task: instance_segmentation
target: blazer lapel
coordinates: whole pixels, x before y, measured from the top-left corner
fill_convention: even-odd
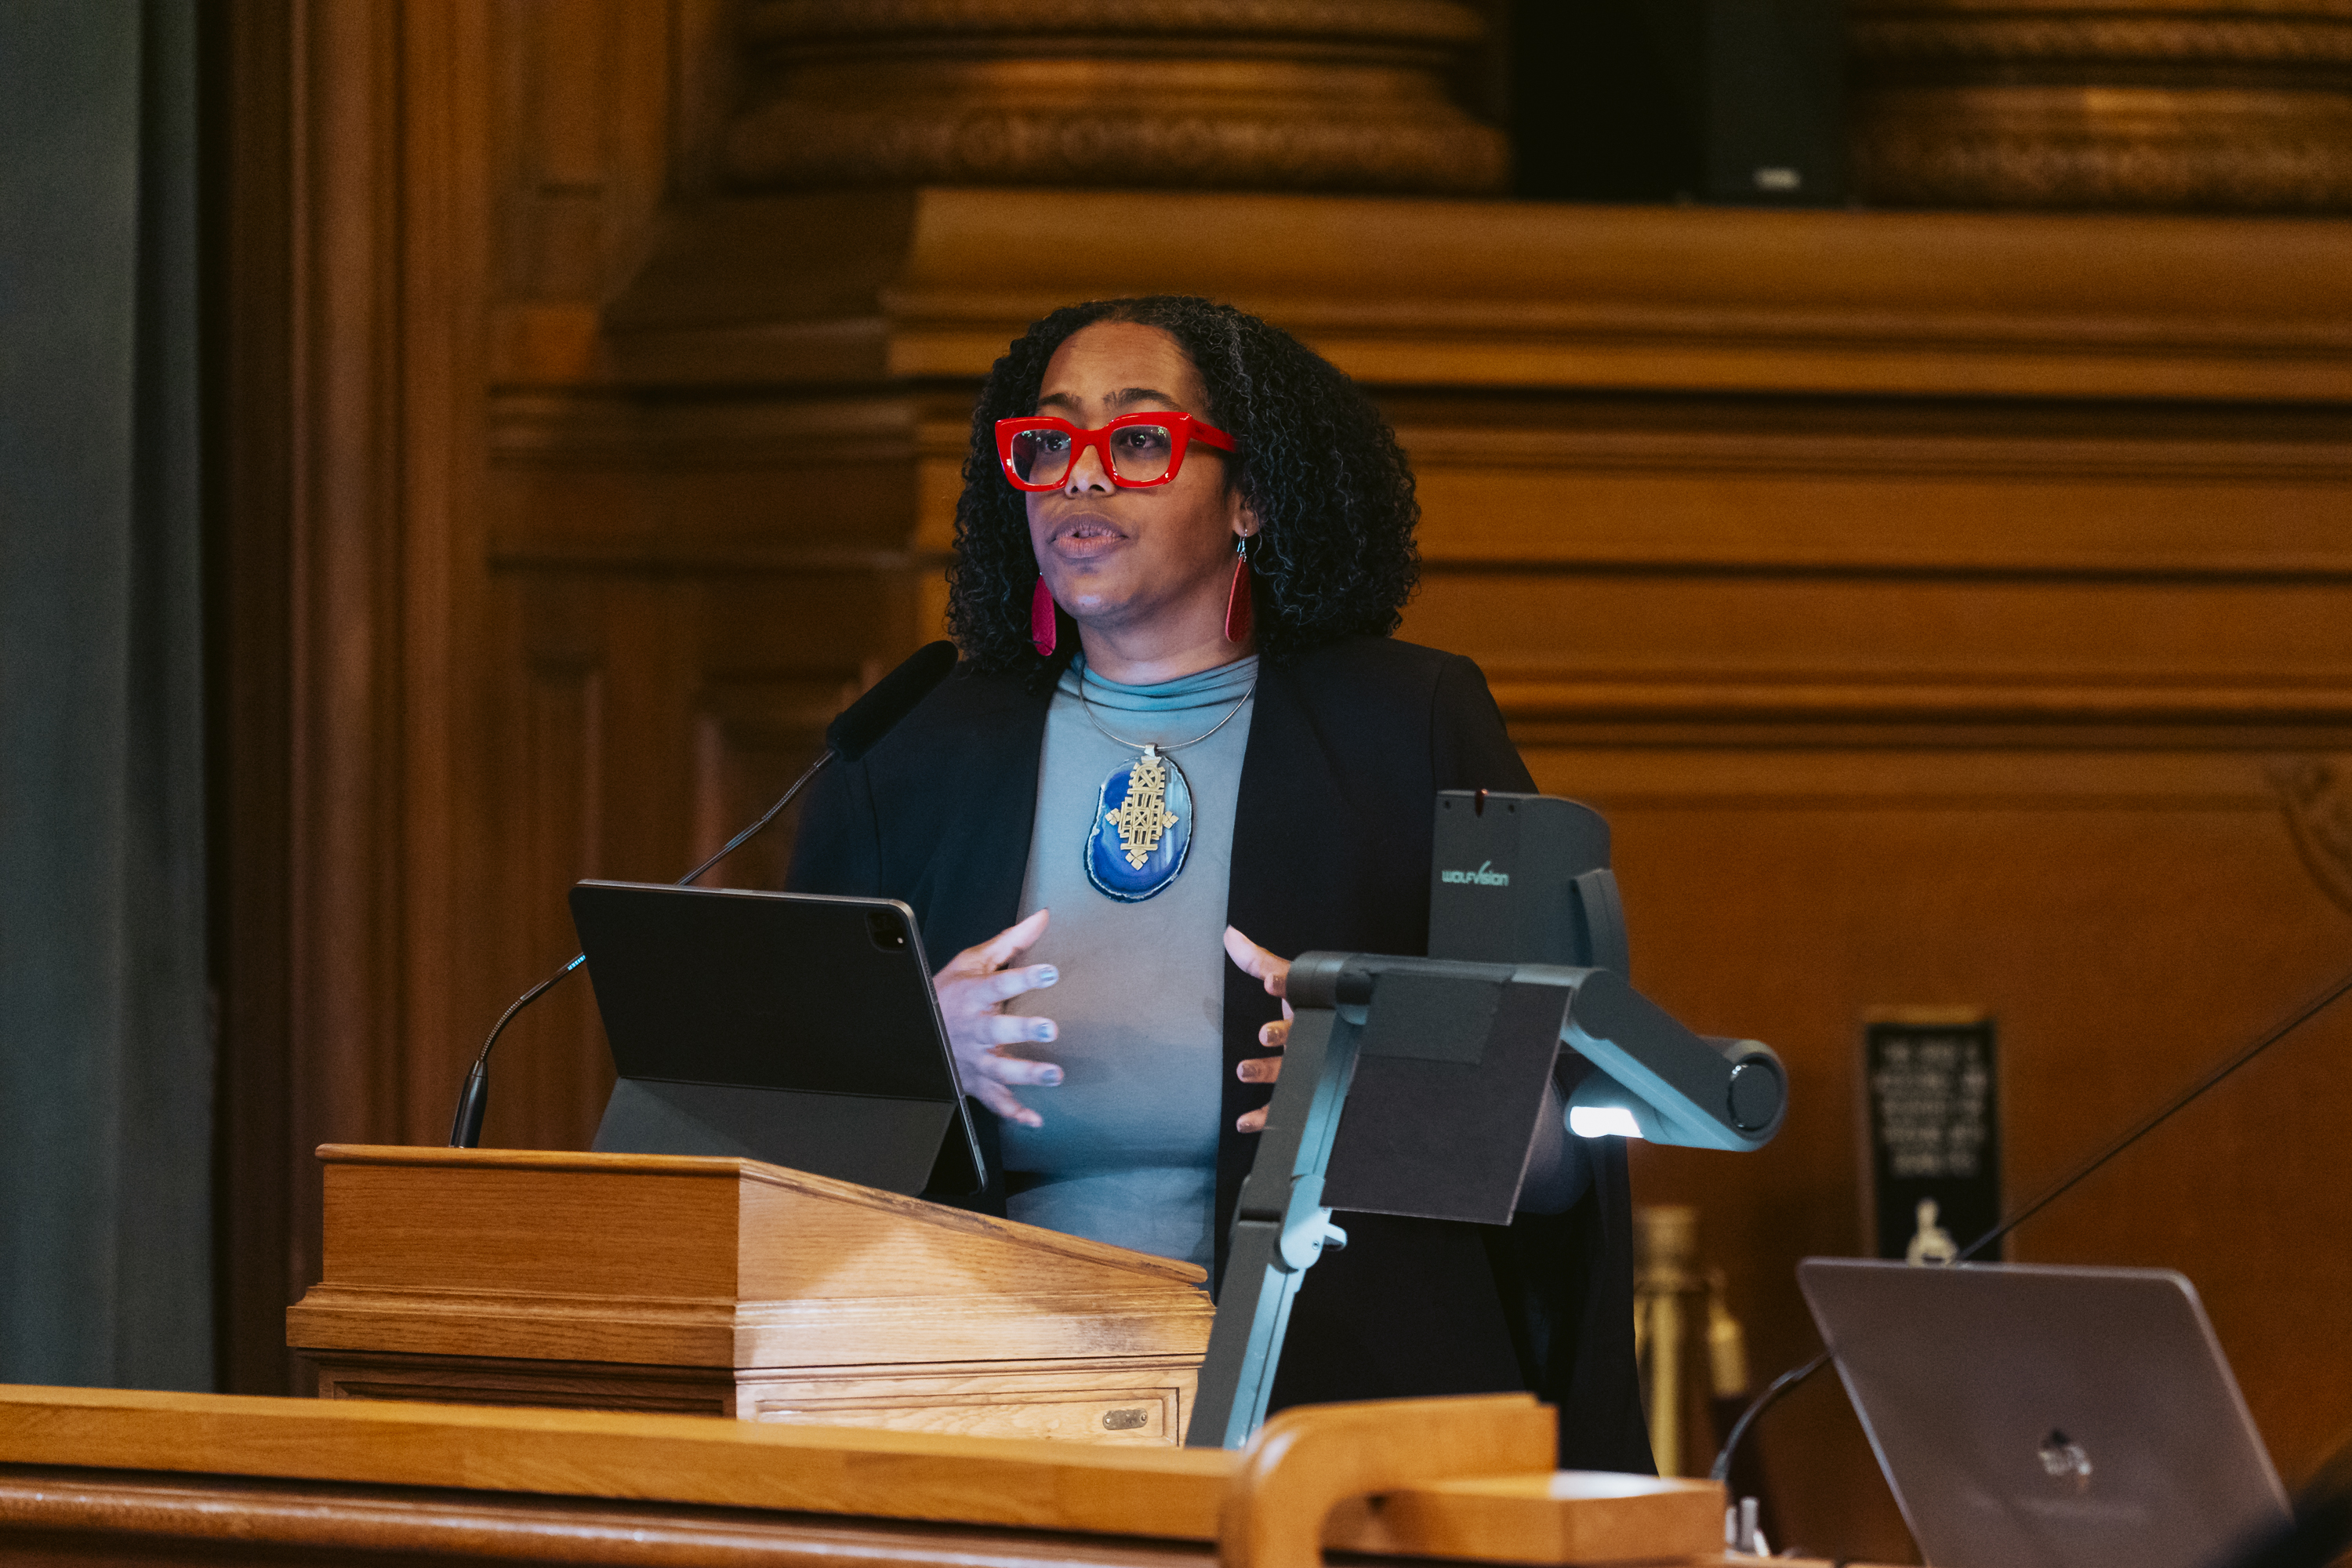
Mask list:
[[[1034,693],[1006,679],[977,678],[919,752],[895,763],[889,778],[876,778],[876,814],[904,813],[909,824],[882,823],[882,842],[905,846],[921,858],[886,868],[885,885],[908,889],[908,901],[922,912],[925,952],[935,967],[1015,922],[1033,830],[1039,769],[1051,688]]]
[[[1257,944],[1283,957],[1347,941],[1346,922],[1331,917],[1348,903],[1338,847],[1373,825],[1357,822],[1335,759],[1318,735],[1293,668],[1265,668],[1259,679],[1236,801],[1227,922]],[[1240,1186],[1255,1157],[1257,1140],[1234,1131],[1235,1118],[1267,1102],[1271,1093],[1265,1086],[1240,1082],[1234,1070],[1244,1058],[1268,1054],[1256,1038],[1261,1026],[1281,1016],[1281,1004],[1230,963],[1225,969],[1223,1023],[1224,1059],[1214,1222],[1215,1279],[1221,1281]]]

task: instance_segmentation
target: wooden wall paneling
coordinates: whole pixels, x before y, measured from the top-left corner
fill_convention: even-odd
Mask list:
[[[682,79],[681,44],[710,47],[707,31],[688,34],[680,15],[698,8],[688,3],[638,4],[626,0],[505,0],[490,9],[488,37],[497,85],[492,154],[496,215],[490,355],[495,383],[575,379],[592,373],[597,353],[597,310],[635,268],[673,168],[672,132]]]
[[[605,771],[612,755],[606,730],[606,680],[602,660],[542,656],[530,659],[527,671],[527,715],[520,753],[511,758],[527,813],[519,826],[525,849],[520,872],[502,880],[502,886],[530,891],[531,962],[551,973],[559,958],[541,959],[541,953],[574,947],[560,893],[603,865],[607,837]],[[609,1075],[598,1070],[604,1051],[584,973],[566,982],[562,994],[536,1004],[553,1015],[537,1022],[558,1048],[555,1053],[524,1051],[518,1061],[501,1064],[500,1090],[530,1111],[525,1140],[534,1145],[595,1124],[610,1088]]]
[[[590,863],[517,867],[501,880],[500,900],[530,910],[531,952],[507,961],[509,997],[572,949],[562,891],[582,874],[669,881],[761,812],[812,758],[837,706],[911,646],[913,625],[903,584],[913,488],[904,468],[905,396],[636,397],[604,388],[509,388],[492,402],[488,550],[510,687],[513,663],[593,658],[609,674],[602,689],[606,838]],[[600,1115],[611,1069],[587,986],[521,1017],[501,1047],[536,1084],[528,1105],[494,1092],[488,1141],[512,1146],[584,1147]],[[711,878],[722,885],[775,885],[789,852],[797,810]],[[493,784],[504,817],[523,810],[510,785]],[[483,1028],[503,1000],[484,994]]]
[[[456,1088],[470,1058],[464,998],[480,983],[468,969],[488,915],[478,884],[488,829],[478,802],[491,760],[476,742],[486,693],[471,673],[482,666],[485,595],[482,477],[487,453],[484,332],[491,244],[489,16],[470,0],[415,1],[402,13],[401,416],[402,760],[401,803],[404,848],[398,889],[404,960],[400,1004],[404,1068],[398,1101],[404,1141],[445,1140]]]
[[[2352,261],[2352,237],[2336,223],[2132,216],[1809,212],[1570,205],[922,189],[905,199],[906,238],[887,287],[890,368],[899,375],[975,376],[1029,321],[1070,300],[1164,288],[1223,297],[1287,326],[1363,381],[1383,388],[1889,398],[1997,397],[2084,403],[2341,405],[2352,387],[2352,331],[2331,283]],[[745,203],[737,221],[753,229],[797,207]]]
[[[511,264],[526,268],[532,293],[593,300],[602,298],[607,248],[605,198],[622,139],[615,122],[649,87],[657,92],[665,84],[656,73],[621,70],[614,5],[607,0],[574,0],[569,5],[532,5],[515,14],[509,46],[529,52],[530,68],[522,74],[524,122],[519,128],[535,220],[530,238],[513,247]]]
[[[208,247],[211,381],[207,435],[209,638],[211,960],[217,1003],[219,1158],[215,1211],[220,1386],[236,1393],[280,1394],[290,1387],[282,1312],[302,1288],[289,1255],[292,1038],[289,1016],[292,847],[285,830],[291,811],[290,452],[286,435],[292,405],[293,145],[292,32],[285,6],[237,0],[213,12],[206,30],[215,101],[206,107],[213,145],[205,175],[218,202]]]
[[[224,1090],[231,1099],[225,1210],[267,1227],[269,1237],[231,1235],[227,1375],[242,1387],[287,1387],[280,1313],[317,1269],[318,1201],[309,1149],[332,1135],[402,1137],[446,1116],[450,1085],[438,1040],[467,938],[463,870],[473,843],[460,746],[474,582],[466,570],[479,459],[482,82],[472,72],[483,45],[472,6],[421,1],[398,7],[250,4],[225,12],[232,85],[232,552],[234,806]]]
[[[2337,906],[2352,915],[2352,789],[2347,789],[2346,770],[2325,759],[2306,755],[2281,758],[2265,771],[2278,796],[2292,837],[2314,878]]]
[[[386,621],[398,598],[395,459],[397,300],[397,26],[393,13],[370,7],[295,6],[291,16],[295,157],[293,315],[292,749],[291,1092],[295,1146],[331,1137],[398,1135],[398,921],[378,918],[396,897],[397,835],[385,831],[395,812],[397,630]],[[298,1289],[318,1275],[319,1195],[291,1149],[279,1149],[293,1213],[291,1284]]]
[[[830,571],[852,564],[886,572],[900,566],[917,511],[917,481],[909,459],[921,403],[898,389],[824,389],[782,395],[741,391],[628,394],[607,389],[516,389],[499,395],[493,408],[492,551],[499,566],[534,563],[721,571],[751,568]]]
[[[895,586],[860,571],[805,578],[675,572],[643,574],[605,566],[507,569],[495,598],[509,717],[486,742],[500,758],[490,798],[507,848],[499,858],[495,899],[512,914],[494,945],[506,995],[518,994],[575,949],[564,893],[583,876],[669,882],[756,818],[821,750],[824,727],[845,702],[887,667],[874,648],[876,628],[895,626]],[[485,1142],[502,1147],[580,1148],[591,1138],[612,1080],[607,1051],[584,976],[574,978],[519,1018],[501,1043]],[[769,887],[782,882],[799,807],[705,879],[708,886]],[[476,1037],[505,1003],[486,997]]]
[[[1430,527],[1423,547],[1432,562],[1565,567],[1695,567],[1972,572],[2000,568],[2053,573],[2342,574],[2352,569],[2344,494],[2352,479],[2352,416],[2342,407],[2007,404],[1948,400],[1659,398],[1624,395],[1438,397],[1407,393],[1385,401],[1413,458]]]
[[[695,616],[698,649],[694,687],[682,697],[692,737],[674,760],[685,769],[690,805],[677,821],[683,834],[676,876],[698,862],[766,810],[822,752],[824,731],[837,712],[901,658],[907,637],[900,570],[851,569],[711,576],[698,585]],[[748,888],[781,887],[802,812],[797,803],[761,836],[704,878],[704,885]]]
[[[659,845],[644,842],[661,821],[660,769],[649,763],[672,736],[649,731],[662,688],[674,682],[676,659],[658,638],[635,634],[648,617],[614,605],[611,585],[591,575],[558,574],[493,580],[489,611],[499,691],[498,719],[480,742],[496,760],[484,793],[498,835],[483,893],[500,918],[488,936],[484,986],[461,1033],[477,1047],[502,1008],[578,950],[564,896],[573,881],[655,859]],[[516,1018],[497,1047],[484,1143],[501,1147],[584,1147],[610,1084],[589,975],[580,971]]]
[[[858,625],[818,653],[790,651],[792,615],[775,613],[782,566],[888,574],[904,536],[904,503],[892,500],[889,400],[649,400],[611,389],[599,319],[606,299],[637,270],[663,195],[702,182],[739,73],[730,7],[698,0],[652,6],[601,1],[590,5],[509,4],[494,13],[502,90],[496,132],[499,219],[488,366],[488,563],[497,584],[489,627],[501,650],[493,685],[533,723],[532,768],[486,779],[482,803],[530,848],[502,860],[491,904],[523,917],[502,922],[497,980],[476,993],[477,1036],[509,997],[572,949],[564,889],[585,874],[667,881],[733,832],[714,824],[739,810],[748,821],[804,763],[791,755],[871,662],[872,625]],[[518,1020],[506,1042],[487,1136],[493,1143],[583,1147],[600,1115],[611,1072],[589,985],[575,980]],[[541,841],[530,818],[550,795],[596,796],[585,840]],[[729,874],[753,880],[773,873],[789,846],[790,823]],[[770,607],[766,617],[711,616],[712,601],[748,594]],[[593,689],[557,700],[549,680],[593,668]],[[883,616],[885,638],[904,641],[903,616]],[[758,574],[747,587],[726,584],[745,568]]]
[[[665,142],[668,194],[683,202],[705,196],[719,178],[721,144],[728,121],[741,100],[746,67],[737,45],[740,9],[737,0],[673,0],[669,9],[673,90]]]
[[[1685,711],[1727,717],[1744,708],[1761,720],[1807,711],[1871,722],[2136,721],[2145,726],[2265,721],[2283,730],[2352,718],[2352,671],[2340,632],[2352,585],[2299,581],[2281,585],[2153,580],[2087,585],[2021,578],[1969,583],[1938,576],[1564,574],[1507,570],[1434,574],[1411,615],[1421,639],[1476,647],[1498,679],[1536,689],[1554,682],[1597,703],[1611,682],[1651,689],[1653,711],[1681,696]]]
[[[691,859],[698,863],[761,816],[823,751],[824,728],[861,687],[882,671],[880,660],[866,660],[863,669],[844,679],[830,679],[823,672],[714,677],[696,694]],[[803,808],[796,801],[762,834],[707,876],[702,885],[759,889],[782,888]]]

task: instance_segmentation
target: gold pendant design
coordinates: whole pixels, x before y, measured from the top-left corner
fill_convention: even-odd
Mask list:
[[[1167,810],[1168,770],[1156,747],[1146,745],[1131,769],[1127,795],[1121,805],[1104,816],[1119,832],[1120,849],[1130,866],[1139,870],[1157,849],[1166,830],[1178,823],[1178,817]]]

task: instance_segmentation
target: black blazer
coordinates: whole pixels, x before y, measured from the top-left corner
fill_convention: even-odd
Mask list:
[[[1530,1389],[1561,1409],[1561,1464],[1572,1468],[1652,1470],[1633,1359],[1630,1202],[1622,1143],[1598,1143],[1593,1186],[1570,1211],[1495,1227],[1355,1214],[1337,1216],[1351,1239],[1309,1271],[1293,1311],[1271,1405]],[[1355,638],[1262,670],[1237,798],[1227,919],[1270,952],[1426,952],[1433,795],[1444,788],[1533,789],[1479,670],[1469,659],[1389,639]],[[1014,923],[1029,849],[1051,680],[958,669],[861,761],[821,774],[805,805],[788,884],[798,890],[898,898],[911,907],[934,964]],[[1232,1122],[1272,1092],[1233,1075],[1280,1005],[1229,964],[1224,1000],[1224,1076],[1214,1230],[1221,1275],[1238,1194],[1257,1143]],[[1004,1212],[993,1119],[974,1106],[993,1179],[972,1205]]]

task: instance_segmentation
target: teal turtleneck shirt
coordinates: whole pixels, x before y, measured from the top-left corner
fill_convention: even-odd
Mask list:
[[[1250,658],[1163,684],[1125,687],[1086,670],[1082,658],[1064,673],[1048,712],[1021,915],[1049,909],[1049,930],[1022,962],[1056,965],[1060,981],[1010,1005],[1058,1022],[1057,1041],[1006,1050],[1059,1063],[1066,1076],[1059,1087],[1019,1091],[1045,1121],[1036,1130],[1005,1123],[1003,1155],[1011,1218],[1208,1267],[1223,1068],[1223,946],[1234,810],[1249,728],[1257,660]],[[1107,776],[1139,754],[1123,740],[1159,745],[1187,777],[1193,803],[1192,841],[1182,870],[1170,886],[1142,902],[1119,902],[1089,883],[1083,861]],[[1093,720],[1079,701],[1081,680]]]

